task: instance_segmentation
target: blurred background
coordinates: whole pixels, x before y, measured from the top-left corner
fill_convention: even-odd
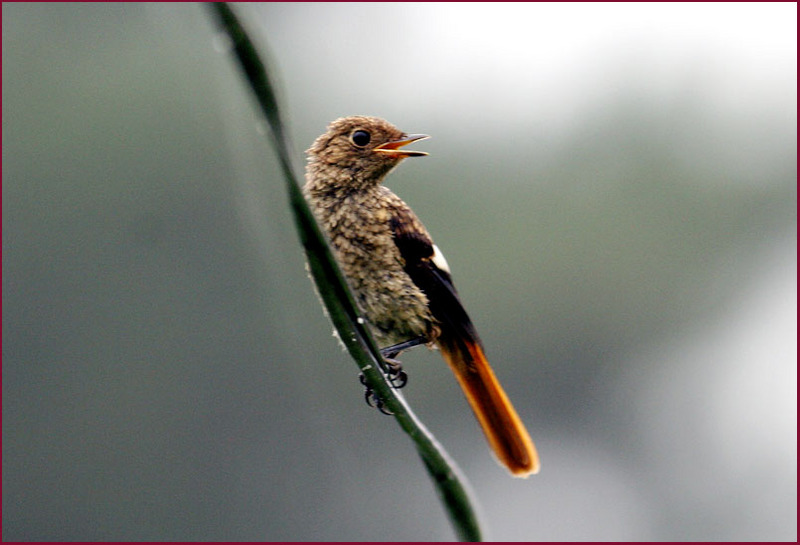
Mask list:
[[[387,184],[415,209],[447,256],[459,290],[485,342],[490,360],[538,445],[542,473],[527,480],[512,479],[494,461],[459,389],[439,355],[422,349],[403,355],[411,379],[403,394],[471,481],[489,537],[498,540],[797,540],[797,305],[797,4],[269,4],[234,5],[276,71],[297,157],[337,116],[380,115],[406,131],[433,135],[419,147],[431,156],[402,164]],[[277,162],[252,97],[206,7],[194,4],[5,4],[2,17],[3,104],[3,538],[7,540],[451,540],[454,535],[413,445],[392,420],[365,405],[355,366],[337,344],[306,274]]]

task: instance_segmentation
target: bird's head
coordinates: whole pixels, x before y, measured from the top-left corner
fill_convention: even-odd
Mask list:
[[[360,186],[377,185],[403,158],[429,155],[424,152],[405,150],[404,146],[429,136],[420,134],[406,134],[385,120],[376,117],[352,116],[333,121],[326,132],[318,138],[307,152],[309,164],[309,172],[314,171],[314,176],[317,180],[334,185],[346,184]]]

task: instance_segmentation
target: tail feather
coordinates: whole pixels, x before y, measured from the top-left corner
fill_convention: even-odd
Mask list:
[[[501,463],[516,477],[525,477],[539,471],[539,458],[534,445],[526,429],[494,374],[479,343],[471,340],[449,338],[444,336],[437,340],[442,354],[456,377],[493,451]]]

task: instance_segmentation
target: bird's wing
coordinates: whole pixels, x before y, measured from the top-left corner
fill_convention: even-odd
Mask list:
[[[487,361],[478,335],[457,294],[445,261],[438,255],[436,247],[420,222],[406,206],[396,208],[390,221],[395,243],[404,261],[404,269],[414,282],[427,296],[430,310],[441,330],[436,342],[460,385],[491,447],[500,461],[514,475],[523,477],[538,471],[539,465],[538,455],[528,433]]]
[[[394,209],[390,221],[390,225],[395,243],[404,262],[404,269],[416,286],[422,290],[428,298],[430,311],[447,334],[470,338],[480,344],[477,333],[469,317],[460,300],[448,269],[446,261],[414,213],[406,205]]]

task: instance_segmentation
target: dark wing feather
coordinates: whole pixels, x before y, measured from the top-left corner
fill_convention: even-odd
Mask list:
[[[407,209],[396,210],[390,221],[395,243],[404,261],[404,269],[416,286],[428,296],[430,311],[439,323],[443,335],[449,338],[471,339],[481,344],[475,329],[459,298],[449,272],[438,267],[433,261],[434,253],[433,242],[412,212]]]

